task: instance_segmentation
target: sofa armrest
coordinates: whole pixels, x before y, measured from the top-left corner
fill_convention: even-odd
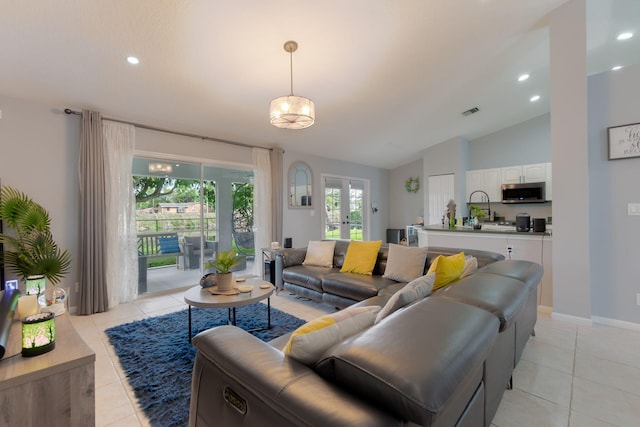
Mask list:
[[[306,256],[306,248],[284,248],[277,251],[275,255],[275,283],[276,289],[281,289],[284,287],[283,276],[283,272],[284,268],[296,265],[300,265],[303,263]]]
[[[232,326],[220,326],[198,334],[192,341],[197,350],[193,370],[190,407],[189,425],[222,425],[229,426],[268,425],[289,426],[312,425],[340,425],[397,426],[403,425],[399,421],[321,378],[311,369],[286,356],[281,352],[243,330]]]

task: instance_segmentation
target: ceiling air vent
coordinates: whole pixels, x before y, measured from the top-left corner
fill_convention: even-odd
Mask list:
[[[475,113],[479,112],[479,108],[478,107],[474,107],[470,109],[463,112],[462,115],[465,116],[469,116]]]

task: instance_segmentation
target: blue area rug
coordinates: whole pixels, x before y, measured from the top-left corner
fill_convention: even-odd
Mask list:
[[[186,426],[188,422],[192,368],[196,350],[188,341],[188,309],[170,314],[146,319],[110,328],[105,331],[118,356],[129,383],[134,390],[139,403],[153,426]],[[251,333],[266,342],[294,330],[305,322],[300,319],[271,307],[271,329]],[[227,309],[206,309],[192,308],[192,327],[193,335],[212,327],[227,324]],[[265,327],[267,323],[267,309],[265,304],[256,303],[237,308],[237,325],[245,330]]]

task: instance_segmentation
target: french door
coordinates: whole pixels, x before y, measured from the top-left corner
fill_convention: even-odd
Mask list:
[[[324,197],[324,210],[323,239],[367,240],[369,235],[367,211],[363,208],[368,204],[369,194],[369,181],[343,177],[327,176],[323,175],[322,182]]]

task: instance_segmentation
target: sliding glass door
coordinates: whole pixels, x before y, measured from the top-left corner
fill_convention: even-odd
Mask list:
[[[245,256],[242,260],[251,262],[254,254],[252,229],[253,221],[253,171],[224,168],[194,163],[140,158],[135,158],[132,172],[137,208],[136,214],[139,267],[139,293],[152,292],[197,284],[203,272],[205,260],[215,257],[217,250],[234,249]],[[245,261],[242,267],[248,267]]]

